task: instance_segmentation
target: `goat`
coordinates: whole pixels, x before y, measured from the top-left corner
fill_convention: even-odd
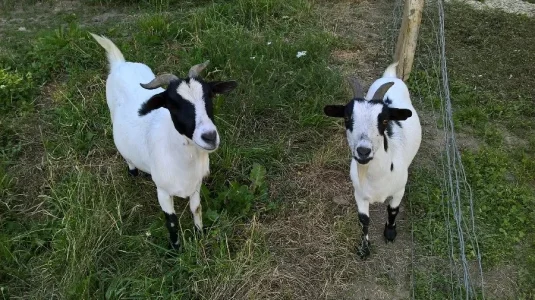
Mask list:
[[[110,39],[90,33],[92,37],[106,50],[110,69],[106,84],[106,96],[113,127],[113,136],[116,147],[128,165],[129,174],[137,176],[139,170],[151,175],[157,189],[157,198],[164,213],[172,247],[177,250],[180,246],[178,235],[178,222],[174,207],[173,196],[188,198],[195,226],[198,230],[202,230],[202,212],[200,200],[200,190],[203,178],[209,174],[209,154],[218,148],[220,139],[214,120],[212,99],[215,95],[230,92],[238,85],[235,81],[221,81],[205,82],[198,75],[208,65],[208,61],[191,67],[187,78],[182,79],[172,74],[155,75],[147,65],[125,61],[123,54]]]
[[[352,157],[350,169],[350,175],[354,188],[354,194],[358,210],[358,214],[362,229],[361,245],[357,249],[358,255],[363,258],[370,255],[370,245],[368,235],[369,219],[369,204],[376,202],[387,203],[387,219],[384,231],[385,242],[393,242],[397,234],[395,221],[404,192],[408,177],[408,169],[419,149],[421,141],[421,128],[419,118],[412,104],[407,86],[396,75],[396,69],[397,63],[393,63],[385,71],[382,77],[376,80],[369,89],[365,98],[360,83],[355,79],[349,80],[352,85],[354,97],[347,105],[328,105],[323,108],[326,116],[344,118],[347,138]]]

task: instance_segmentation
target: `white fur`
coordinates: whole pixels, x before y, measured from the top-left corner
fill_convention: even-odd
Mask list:
[[[381,85],[388,82],[395,82],[385,95],[383,100],[389,98],[392,102],[389,107],[410,109],[413,115],[406,120],[401,122],[402,128],[393,125],[395,131],[393,137],[388,139],[388,151],[384,151],[383,143],[379,142],[380,146],[373,149],[374,153],[373,159],[366,165],[358,164],[353,158],[350,172],[354,187],[357,201],[362,200],[372,203],[377,202],[384,202],[387,197],[392,196],[394,204],[399,204],[407,181],[408,169],[419,148],[421,141],[421,128],[418,115],[412,104],[408,89],[404,82],[395,76],[395,66],[393,63],[385,73],[386,77],[380,78],[373,83],[367,93],[366,99],[370,99]],[[364,122],[355,123],[354,128],[376,127],[378,113],[372,110]],[[390,170],[392,163],[395,170]],[[393,75],[391,70],[394,65]],[[380,107],[376,105],[375,110]],[[359,121],[358,117],[355,122]]]
[[[205,107],[204,96],[202,85],[194,79],[191,79],[188,85],[184,80],[177,88],[177,93],[184,99],[192,103],[195,107],[196,123],[195,130],[192,139],[199,147],[206,149],[212,148],[213,146],[206,143],[201,136],[204,133],[212,131],[216,131],[216,147],[219,145],[220,141],[219,135],[215,126],[211,119],[207,115]]]
[[[209,174],[209,159],[208,152],[195,145],[193,141],[178,133],[173,124],[169,111],[164,108],[157,109],[144,116],[139,116],[138,111],[144,102],[154,95],[163,92],[162,88],[148,90],[141,87],[139,83],[147,83],[156,77],[148,66],[140,63],[126,62],[120,51],[109,39],[91,34],[107,52],[110,65],[110,71],[106,84],[106,95],[113,125],[113,134],[115,145],[128,164],[130,169],[136,168],[152,175],[152,179],[156,184],[159,203],[163,211],[168,214],[175,214],[172,196],[189,197],[191,209],[194,216],[195,225],[200,229],[202,224],[199,193],[203,178]],[[203,98],[199,93],[198,82],[192,79],[190,85],[184,83],[179,86],[181,96],[190,95],[190,100],[196,107]],[[209,127],[216,128],[203,111],[204,115],[198,114],[197,125],[207,123]]]
[[[421,142],[421,128],[418,115],[412,104],[408,89],[404,82],[396,77],[395,68],[396,64],[391,64],[381,78],[377,79],[371,86],[365,98],[370,100],[378,88],[385,83],[394,82],[394,84],[386,93],[382,100],[391,99],[390,107],[410,109],[413,115],[406,120],[400,121],[402,128],[393,125],[394,133],[392,138],[388,138],[388,151],[383,150],[383,137],[373,136],[369,139],[373,145],[372,150],[373,158],[368,164],[360,164],[353,158],[350,169],[350,175],[354,188],[354,193],[359,212],[369,216],[369,204],[376,202],[384,203],[386,199],[391,197],[390,206],[394,208],[398,207],[403,196],[408,176],[408,169],[418,150]],[[354,156],[361,132],[372,128],[376,128],[367,132],[377,132],[377,116],[381,109],[379,105],[373,106],[365,103],[361,103],[358,110],[355,102],[354,116],[355,120],[353,133],[347,131],[349,145]],[[393,171],[390,170],[393,163]],[[371,106],[366,109],[366,105]]]

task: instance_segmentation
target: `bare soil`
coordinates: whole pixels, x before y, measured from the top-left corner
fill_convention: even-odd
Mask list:
[[[273,190],[281,188],[293,190],[293,194],[285,195],[288,202],[280,214],[260,226],[267,232],[269,248],[276,261],[262,276],[261,285],[255,285],[256,294],[272,299],[410,299],[412,251],[411,224],[406,217],[405,202],[401,204],[400,214],[397,219],[398,233],[395,243],[384,244],[383,231],[387,208],[381,204],[371,205],[370,210],[371,219],[370,236],[372,255],[364,261],[356,256],[356,247],[361,236],[349,175],[349,160],[344,135],[340,133],[331,137],[316,152],[312,163],[296,167],[294,175],[274,184]],[[393,2],[384,0],[373,1],[349,0],[319,2],[319,10],[326,30],[349,39],[354,46],[347,49],[334,51],[331,55],[333,67],[339,68],[344,74],[358,74],[366,87],[382,73],[389,61],[385,54],[385,28],[391,25]],[[81,4],[77,1],[58,1],[51,4],[40,4],[31,7],[35,12],[30,18],[27,11],[14,12],[10,18],[0,18],[0,38],[3,30],[11,30],[23,27],[29,31],[48,24],[50,20],[65,12],[80,12]],[[27,174],[36,176],[27,180],[37,183],[31,188],[43,188],[44,181],[37,178],[46,175],[43,168],[45,158],[43,148],[40,144],[41,125],[32,123],[32,129],[24,130],[26,134],[26,145],[36,150],[24,152],[28,155],[27,163],[19,168]],[[419,111],[423,129],[423,137],[421,149],[415,162],[417,167],[426,165],[433,160],[443,144],[443,133],[437,127],[434,115]],[[509,298],[517,285],[510,280],[514,271],[505,267],[495,269],[485,274],[485,290],[498,299]],[[118,11],[102,11],[84,15],[85,22],[102,23],[124,14]],[[460,146],[472,149],[479,148],[477,141],[468,135],[458,135]],[[326,157],[348,158],[340,168],[327,167],[325,162]],[[35,168],[36,172],[26,172],[31,168]]]
[[[370,240],[372,244],[372,255],[363,261],[355,254],[361,233],[349,175],[349,157],[344,133],[335,134],[318,149],[311,163],[296,169],[296,174],[290,183],[294,196],[285,195],[289,202],[282,215],[264,225],[268,231],[270,248],[276,259],[275,271],[270,281],[275,288],[269,298],[278,299],[410,299],[410,279],[411,247],[410,223],[406,222],[403,203],[398,218],[398,235],[394,244],[384,244],[383,231],[386,218],[386,208],[383,204],[371,205],[370,210],[371,223]],[[319,8],[326,30],[349,39],[354,46],[344,50],[333,51],[331,59],[334,67],[338,68],[345,74],[356,74],[366,87],[385,70],[384,55],[384,30],[393,8],[392,3],[382,1],[337,1],[321,3]],[[344,161],[339,168],[330,168],[324,163],[326,158]]]

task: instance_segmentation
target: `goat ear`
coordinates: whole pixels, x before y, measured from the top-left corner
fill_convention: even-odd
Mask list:
[[[210,86],[213,93],[216,94],[224,94],[229,92],[233,90],[237,87],[238,83],[235,81],[213,81],[215,82],[210,82]]]
[[[343,105],[328,105],[324,107],[324,114],[330,117],[337,117],[339,118],[344,117],[345,113],[345,106]]]
[[[405,120],[412,116],[412,111],[408,109],[389,108],[389,119],[391,120],[395,120],[400,121]]]
[[[149,113],[153,110],[163,107],[166,108],[167,106],[167,97],[166,92],[162,92],[151,97],[150,99],[143,103],[141,107],[138,112],[139,116],[143,116]]]

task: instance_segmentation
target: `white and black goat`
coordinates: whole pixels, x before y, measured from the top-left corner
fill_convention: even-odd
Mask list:
[[[171,74],[155,75],[146,64],[126,62],[121,52],[112,41],[105,37],[91,34],[96,41],[106,50],[110,69],[106,84],[106,97],[112,120],[114,142],[118,150],[128,164],[129,173],[135,177],[138,173],[138,169],[151,175],[157,189],[157,197],[165,216],[172,247],[176,249],[180,245],[178,235],[178,222],[174,207],[173,196],[188,198],[196,229],[202,230],[202,212],[200,200],[200,190],[203,178],[209,174],[209,153],[217,149],[221,140],[214,122],[212,97],[217,94],[227,93],[237,86],[236,81],[225,81],[205,82],[198,75],[207,66],[208,62],[194,66],[190,70],[187,78],[183,79]]]
[[[412,105],[408,89],[404,82],[396,77],[396,62],[387,68],[382,76],[372,84],[365,98],[361,85],[356,79],[351,79],[354,95],[352,100],[347,105],[329,105],[324,107],[324,111],[327,116],[344,118],[348,143],[352,156],[350,171],[359,218],[363,230],[361,245],[358,249],[358,254],[363,258],[370,254],[368,234],[369,219],[369,207],[370,203],[386,201],[388,205],[387,210],[388,215],[384,231],[384,236],[387,241],[393,242],[397,234],[395,221],[404,192],[408,176],[408,169],[420,146],[421,138],[421,128],[418,116]]]

